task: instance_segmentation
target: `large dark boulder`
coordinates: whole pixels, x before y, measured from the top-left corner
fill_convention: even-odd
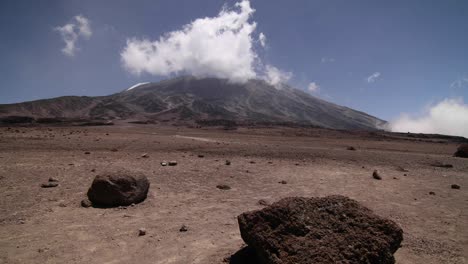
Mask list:
[[[456,157],[468,158],[468,144],[464,144],[460,145],[454,155]]]
[[[333,263],[386,264],[395,263],[393,255],[400,246],[403,238],[403,230],[392,221],[381,218],[355,201],[342,196],[329,196],[322,198],[304,198],[296,197],[283,199],[261,210],[241,214],[238,219],[241,235],[243,239],[256,253],[258,263],[267,264],[309,264]]]
[[[114,173],[107,173],[96,176],[92,183],[92,184],[88,191],[87,196],[94,206],[103,207],[125,206],[141,202],[146,199],[150,184],[147,178],[143,175],[126,172],[118,172]]]

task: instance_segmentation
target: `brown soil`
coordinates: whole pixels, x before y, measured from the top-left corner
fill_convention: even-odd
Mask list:
[[[319,197],[330,195],[344,195],[356,200],[372,210],[378,215],[395,221],[404,231],[403,245],[395,254],[397,263],[411,264],[468,263],[468,160],[452,156],[459,144],[445,139],[410,138],[405,135],[394,136],[318,129],[292,128],[240,128],[236,130],[208,129],[194,129],[131,124],[116,122],[114,126],[86,127],[30,127],[0,128],[0,263],[221,263],[244,247],[236,218],[240,213],[263,208],[257,201],[261,199],[271,202],[290,196]],[[151,185],[146,201],[133,206],[105,209],[81,207],[81,203],[94,177],[104,171],[121,169],[130,170],[147,176]],[[51,177],[57,178],[59,186],[52,188],[40,188]],[[373,180],[371,174],[376,169],[383,175],[381,181]],[[437,162],[453,165],[453,168],[440,168],[429,165]],[[177,160],[177,166],[161,166],[160,161]],[[219,184],[229,185],[231,190],[221,190],[215,187]],[[179,232],[182,225],[189,227],[187,232]],[[462,187],[458,190],[450,188],[453,183]],[[356,151],[348,151],[346,146],[355,146]],[[146,235],[138,236],[141,228],[146,231]],[[232,162],[230,166],[225,165],[226,159]],[[140,157],[147,152],[148,158]],[[277,184],[284,180],[288,184]]]

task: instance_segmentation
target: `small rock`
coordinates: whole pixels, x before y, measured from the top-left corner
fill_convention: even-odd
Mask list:
[[[397,177],[393,177],[393,179],[397,180],[398,178]]]
[[[382,180],[382,178],[377,170],[374,170],[373,174],[372,175],[374,179],[378,180]]]
[[[181,232],[187,232],[188,231],[188,227],[186,225],[182,225],[180,229],[178,230]]]
[[[119,150],[115,148],[112,148],[111,151],[113,152],[117,152]]]
[[[91,172],[95,172],[97,170],[95,169],[91,169]]]
[[[457,150],[454,154],[455,157],[468,158],[468,144],[463,144],[459,146]]]
[[[199,153],[198,158],[204,158],[204,155],[200,154]]]
[[[264,206],[268,206],[269,204],[266,200],[262,199],[261,198],[258,202],[259,205]]]
[[[255,164],[257,162],[253,161],[248,162],[251,164]]]
[[[144,228],[140,228],[138,231],[138,236],[142,236],[146,235],[146,229]]]
[[[41,184],[41,187],[44,188],[50,188],[57,187],[58,185],[58,183],[56,182],[47,182],[49,183],[45,183]]]
[[[348,146],[347,149],[348,150],[355,151],[356,149],[356,148],[352,146]]]
[[[150,156],[146,153],[145,153],[140,156],[143,158],[147,158]]]
[[[178,164],[177,161],[169,161],[168,164],[170,166],[176,166]]]
[[[227,160],[225,161],[225,165],[231,165],[231,161]]]
[[[452,184],[451,187],[453,189],[460,189],[461,188],[460,185],[456,184]]]
[[[161,166],[167,166],[168,165],[167,162],[163,161],[162,163],[161,161]]]
[[[51,177],[47,180],[50,182],[58,182],[59,180],[57,178]]]
[[[230,186],[223,184],[219,184],[221,185],[218,185],[215,187],[221,190],[229,190],[232,188]]]
[[[439,162],[434,162],[436,163],[432,163],[431,166],[435,167],[446,168],[453,168],[453,165],[451,164],[447,164]]]
[[[87,155],[91,154],[89,151],[87,151],[85,152],[83,153]]]
[[[435,192],[431,191],[430,190],[429,195],[435,195]]]
[[[19,220],[18,223],[21,224],[25,224],[26,223],[25,220]]]
[[[280,181],[277,183],[283,184],[287,184],[287,181],[283,180],[281,181]]]
[[[91,201],[87,199],[83,199],[81,202],[81,206],[85,208],[88,208],[92,206],[92,205]]]
[[[407,174],[403,174],[403,176],[407,176]]]

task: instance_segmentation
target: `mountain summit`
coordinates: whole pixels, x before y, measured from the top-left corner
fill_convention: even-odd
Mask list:
[[[232,83],[225,79],[211,78],[180,77],[155,83],[142,83],[121,92],[107,96],[91,97],[68,96],[42,100],[13,104],[0,105],[0,116],[14,115],[29,116],[38,118],[51,117],[99,119],[130,119],[169,120],[186,121],[223,119],[227,120],[253,122],[283,122],[305,124],[337,129],[376,129],[387,122],[362,112],[328,102],[312,96],[302,91],[285,85],[278,89],[262,80],[251,80],[243,84]]]

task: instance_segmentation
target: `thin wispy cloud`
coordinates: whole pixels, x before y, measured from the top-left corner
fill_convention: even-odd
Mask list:
[[[451,89],[460,89],[466,87],[468,87],[468,77],[466,76],[462,76],[464,77],[461,77],[451,83],[450,86]]]
[[[411,116],[407,114],[403,114],[398,118],[390,123],[390,127],[392,131],[399,132],[429,133],[433,133],[468,137],[468,105],[464,103],[462,99],[458,98],[459,99],[446,99],[434,105],[427,108],[424,112],[424,114],[418,117]]]
[[[266,37],[264,33],[262,31],[259,35],[259,41],[262,47],[266,47]]]
[[[377,80],[381,75],[381,73],[379,72],[374,72],[374,73],[367,77],[366,79],[367,83],[373,83],[377,81]]]
[[[322,57],[321,59],[321,63],[332,63],[336,61],[334,58]]]
[[[76,44],[79,38],[89,39],[92,35],[92,31],[89,19],[81,15],[78,15],[73,18],[71,22],[63,26],[59,26],[54,28],[55,31],[59,32],[62,37],[62,39],[65,43],[65,47],[61,50],[64,54],[71,57],[74,56],[78,48]]]
[[[312,83],[309,83],[308,87],[308,91],[314,93],[318,92],[320,88],[320,86],[314,82],[310,82]]]
[[[255,37],[256,22],[251,20],[252,16],[255,11],[248,0],[244,0],[235,4],[234,9],[223,8],[217,16],[213,17],[198,18],[189,24],[185,25],[179,30],[166,33],[157,40],[142,39],[134,38],[128,39],[126,45],[120,54],[122,63],[125,69],[134,74],[139,75],[145,73],[162,76],[169,76],[175,74],[189,74],[198,77],[204,77],[209,76],[228,79],[234,82],[243,82],[255,78],[262,78],[273,84],[290,78],[290,74],[282,71],[271,65],[266,65],[262,63],[255,49],[255,43],[259,41],[261,48],[266,46],[266,36],[262,33]]]

